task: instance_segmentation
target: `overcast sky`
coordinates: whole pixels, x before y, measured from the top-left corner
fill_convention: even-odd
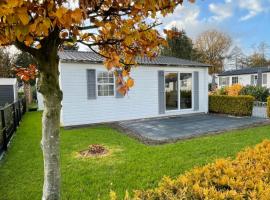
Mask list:
[[[270,45],[270,0],[197,0],[195,4],[188,3],[186,0],[183,6],[178,6],[173,14],[162,19],[163,24],[161,28],[169,28],[175,25],[179,28],[186,30],[187,34],[194,39],[200,33],[208,29],[217,29],[226,32],[231,35],[235,44],[243,48],[244,52],[248,54],[251,53],[253,44],[258,44],[263,41]]]

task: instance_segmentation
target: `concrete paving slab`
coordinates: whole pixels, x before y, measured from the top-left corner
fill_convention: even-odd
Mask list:
[[[204,134],[221,132],[229,130],[247,127],[258,124],[266,123],[270,122],[269,120],[264,118],[250,117],[237,117],[221,115],[209,114],[198,114],[194,115],[182,116],[162,118],[158,118],[139,120],[134,120],[119,122],[118,125],[127,132],[134,134],[140,138],[148,139],[154,141],[162,141],[180,139],[188,138],[193,137]]]

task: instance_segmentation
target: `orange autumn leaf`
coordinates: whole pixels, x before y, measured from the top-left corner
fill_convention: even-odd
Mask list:
[[[167,36],[170,40],[171,39],[175,37],[178,37],[181,33],[177,31],[171,30],[166,30],[165,28],[164,32]]]
[[[71,17],[74,21],[76,23],[80,23],[83,17],[83,14],[81,9],[78,8],[76,9],[71,13]]]
[[[128,78],[127,82],[126,83],[127,87],[129,88],[133,87],[134,83],[134,80],[132,78]]]
[[[128,71],[127,70],[123,70],[122,73],[122,74],[124,77],[129,75]]]
[[[20,78],[23,81],[28,82],[30,80],[35,80],[36,77],[38,73],[38,70],[37,70],[35,65],[31,64],[29,66],[25,67],[17,67],[12,70],[15,72],[16,76]]]
[[[20,8],[16,9],[16,13],[19,18],[21,21],[23,25],[27,25],[29,23],[30,19],[30,18],[27,12],[27,8],[23,7],[24,8]]]
[[[125,95],[127,93],[128,89],[126,86],[120,86],[122,87],[118,88],[118,92],[123,95]]]

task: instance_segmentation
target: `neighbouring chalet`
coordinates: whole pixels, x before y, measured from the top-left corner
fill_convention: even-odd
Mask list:
[[[125,97],[117,92],[114,74],[106,69],[103,64],[103,58],[92,52],[64,51],[59,53],[60,86],[63,92],[63,97],[61,115],[61,126],[72,126],[108,122],[136,119],[157,117],[198,113],[208,113],[208,65],[187,60],[164,56],[160,56],[154,59],[143,57],[138,58],[138,67],[132,68],[131,77],[135,80],[135,84]],[[40,94],[38,95],[39,105],[39,109],[43,109],[43,102]]]
[[[18,100],[18,88],[17,79],[15,78],[0,78],[0,107],[2,107],[6,105],[14,102]]]
[[[251,68],[242,68],[244,69],[226,71],[218,75],[219,78],[218,85],[219,88],[232,85],[238,83],[244,86],[250,85],[255,86],[261,86],[265,87],[270,88],[270,67],[253,67]]]

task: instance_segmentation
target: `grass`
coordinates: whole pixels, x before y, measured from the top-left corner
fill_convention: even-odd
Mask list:
[[[28,111],[37,111],[38,110],[38,106],[36,101],[35,103],[34,101],[28,105]]]
[[[229,132],[221,135],[203,137],[190,140],[180,141],[176,143],[156,146],[147,146],[106,126],[96,126],[96,127],[67,130],[61,130],[61,160],[62,182],[62,199],[75,200],[84,199],[82,200],[108,199],[110,189],[113,190],[123,197],[125,190],[131,191],[135,189],[154,188],[164,175],[175,177],[195,166],[202,165],[217,158],[224,157],[234,157],[236,153],[247,146],[252,146],[262,141],[263,139],[270,138],[270,126],[265,126]],[[40,148],[41,130],[41,112],[32,112],[25,115],[7,154],[0,164],[0,199],[6,200],[37,199],[41,199],[43,179],[43,165],[42,156]],[[111,155],[100,158],[81,159],[76,157],[76,152],[85,148],[90,144],[97,144],[105,144],[111,151]]]

